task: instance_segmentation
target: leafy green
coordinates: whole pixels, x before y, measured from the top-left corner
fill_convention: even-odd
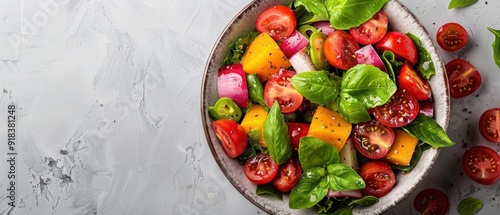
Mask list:
[[[246,50],[252,41],[258,36],[258,32],[255,31],[239,38],[234,41],[229,45],[228,52],[225,57],[222,64],[227,65],[236,63],[240,63]]]
[[[275,197],[280,200],[282,200],[282,196],[283,194],[279,191],[275,189],[272,185],[273,184],[268,183],[267,184],[259,185],[257,186],[256,193],[258,195],[269,195]]]
[[[301,176],[298,183],[292,188],[289,199],[289,208],[296,209],[309,208],[313,206],[320,201],[327,195],[328,191],[328,184],[326,176],[326,170],[322,167],[315,167],[305,171]]]
[[[472,197],[467,197],[460,202],[458,207],[457,210],[460,215],[472,215],[476,213],[482,209],[483,205],[482,201],[480,199]]]
[[[487,29],[492,32],[495,36],[495,39],[492,45],[494,56],[494,61],[499,68],[500,68],[500,30],[496,30],[489,27]]]
[[[338,209],[333,212],[332,215],[352,215],[352,207],[342,207]]]
[[[396,59],[394,53],[390,51],[384,51],[382,55],[381,56],[382,61],[383,61],[386,68],[389,76],[394,83],[397,83],[396,78],[395,71],[394,67],[397,67],[401,65],[402,63]],[[395,65],[396,64],[398,65]]]
[[[328,12],[331,25],[335,28],[341,30],[345,30],[349,29],[353,27],[357,27],[371,18],[389,1],[387,0],[326,0],[326,8]]]
[[[269,109],[265,103],[264,100],[263,86],[257,74],[248,74],[246,77],[248,88],[249,97],[250,101],[257,103],[258,103],[267,111],[269,111]]]
[[[337,149],[329,144],[325,142],[320,139],[313,137],[309,137],[307,136],[300,139],[299,148],[299,160],[301,164],[303,170],[305,171],[314,167],[321,166],[326,166],[330,164],[340,163],[340,157]]]
[[[309,24],[320,21],[327,21],[329,16],[324,4],[326,0],[296,0],[293,4],[292,8],[296,16],[297,24],[298,26],[302,25]]]
[[[430,145],[435,148],[449,147],[455,144],[450,138],[447,134],[445,130],[432,118],[427,116],[422,115],[418,115],[415,120],[414,120],[409,124],[403,127],[403,129],[420,140]]]
[[[419,55],[418,62],[416,66],[418,70],[426,79],[430,79],[431,76],[435,74],[435,67],[430,55],[430,53],[423,46],[419,38],[411,33],[407,33],[407,34],[414,42],[418,50]]]
[[[448,6],[448,9],[459,8],[461,8],[469,6],[477,2],[479,0],[451,0]]]
[[[290,137],[288,134],[288,128],[285,122],[284,117],[280,109],[280,107],[277,101],[275,101],[264,123],[264,138],[268,146],[269,154],[272,160],[279,164],[283,164],[285,162],[291,157],[292,153],[292,148],[290,142]]]
[[[360,189],[365,188],[366,185],[362,178],[350,167],[346,165],[342,164],[330,164],[327,168],[327,175],[329,184],[329,188],[334,191],[356,190]]]
[[[292,85],[299,93],[312,102],[320,105],[324,105],[335,101],[338,96],[338,93],[340,89],[340,84],[330,79],[328,73],[325,71],[312,71],[306,72],[299,73],[293,76],[290,81]]]
[[[354,200],[348,204],[350,205],[348,206],[352,206],[365,207],[370,206],[378,202],[378,198],[373,196],[364,196],[364,197],[360,199]]]
[[[349,121],[351,123],[358,124],[356,123],[370,121],[371,119],[370,115],[369,114],[365,105],[350,95],[345,93],[341,93],[340,96],[339,101],[338,99],[337,109],[341,114],[345,120]]]

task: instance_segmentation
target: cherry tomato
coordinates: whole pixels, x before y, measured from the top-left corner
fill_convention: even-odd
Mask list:
[[[277,100],[283,113],[289,113],[293,112],[298,109],[301,105],[303,101],[303,96],[294,89],[290,82],[291,77],[296,74],[294,71],[282,70],[277,74],[272,75],[267,82],[264,89],[264,99],[265,103],[268,107],[272,107],[275,100]]]
[[[392,189],[396,182],[396,178],[394,173],[392,169],[386,162],[377,160],[368,161],[361,166],[359,172],[360,175],[365,182],[366,187],[360,191],[365,195],[371,195],[379,198],[389,193]]]
[[[387,31],[388,25],[388,19],[385,13],[380,11],[370,19],[358,27],[352,28],[349,31],[350,33],[357,42],[365,45],[370,44],[374,44],[381,40],[385,35]]]
[[[373,113],[377,121],[388,127],[400,127],[408,124],[416,118],[419,112],[419,104],[417,99],[412,95],[403,90],[398,90],[389,100],[385,105],[379,106],[375,108]]]
[[[443,50],[448,51],[456,51],[462,48],[467,44],[468,40],[468,36],[467,32],[460,24],[456,23],[446,23],[438,29],[436,36],[436,39],[438,44]]]
[[[443,215],[447,214],[450,205],[448,197],[445,193],[437,189],[431,188],[427,188],[429,189],[422,190],[415,198],[413,203],[416,210],[422,214],[431,215]]]
[[[306,123],[294,122],[286,122],[286,124],[288,128],[288,133],[290,136],[290,142],[294,151],[297,151],[299,147],[300,139],[301,138],[305,136],[307,136],[309,130],[310,124]]]
[[[274,187],[279,191],[283,192],[287,192],[291,190],[296,184],[299,180],[301,176],[302,172],[302,169],[300,164],[296,159],[292,158],[281,165],[280,166],[277,175],[271,182]]]
[[[489,141],[499,143],[500,141],[500,108],[491,108],[493,109],[486,110],[481,116],[479,120],[479,129],[482,136]]]
[[[445,67],[447,72],[449,84],[450,92],[451,97],[458,99],[464,97],[473,93],[480,87],[481,83],[481,76],[477,69],[473,65],[466,61],[462,59],[455,59],[447,63]]]
[[[488,147],[484,146],[472,146],[466,150],[462,158],[462,167],[465,174],[474,181],[480,184],[486,185],[490,185],[497,182],[500,178],[500,155],[494,150]]]
[[[296,28],[296,18],[294,13],[289,7],[282,5],[276,5],[268,8],[257,17],[255,24],[257,31],[261,33],[268,33],[275,41],[279,41],[286,37],[290,36]]]
[[[244,128],[234,121],[230,119],[221,119],[219,120],[213,121],[211,126],[215,133],[217,137],[221,142],[224,150],[229,157],[235,158],[243,153],[246,149],[248,145],[248,139],[247,134]]]
[[[353,130],[353,136],[354,144],[357,150],[364,156],[370,159],[378,159],[384,157],[387,153],[394,141],[395,136],[394,131],[390,128],[383,125],[376,121],[372,121],[368,122],[363,122],[356,125]]]
[[[326,40],[324,44],[324,53],[326,58],[328,62],[338,69],[347,70],[352,67],[358,64],[354,52],[359,49],[359,45],[350,34],[344,31],[338,30],[329,35]]]
[[[376,48],[381,52],[388,50],[408,61],[413,65],[416,65],[418,62],[418,52],[415,44],[411,38],[405,34],[400,32],[392,31],[391,32],[387,32],[385,36],[376,44]]]
[[[398,78],[398,84],[400,88],[405,90],[409,93],[413,95],[417,100],[421,101],[429,99],[431,96],[431,89],[428,81],[407,62],[405,62],[401,68]]]
[[[277,163],[272,160],[268,154],[259,153],[252,157],[247,160],[244,165],[244,173],[248,179],[252,182],[256,184],[265,184],[273,180],[276,175],[277,175],[279,167]]]

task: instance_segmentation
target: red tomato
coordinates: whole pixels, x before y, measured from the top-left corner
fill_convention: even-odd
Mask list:
[[[456,51],[462,48],[467,44],[468,40],[468,36],[467,32],[460,24],[454,23],[446,23],[438,29],[436,36],[436,38],[437,42],[442,49],[446,51]]]
[[[443,215],[447,214],[450,205],[448,197],[445,193],[437,189],[431,188],[423,190],[415,197],[414,202],[414,206],[416,210],[422,214],[433,215]]]
[[[296,74],[294,71],[285,70],[281,70],[278,74],[275,74],[270,77],[265,86],[264,93],[264,99],[265,103],[268,107],[272,107],[274,101],[278,101],[282,112],[285,113],[289,113],[293,112],[298,109],[301,105],[303,100],[303,96],[294,89],[290,82],[291,77]]]
[[[376,119],[381,123],[386,126],[391,127],[400,127],[408,124],[416,118],[419,112],[419,104],[417,99],[412,95],[403,90],[398,90],[389,100],[386,104],[376,107],[373,113]]]
[[[286,37],[290,36],[294,31],[296,27],[296,18],[294,13],[289,7],[282,5],[276,5],[268,8],[257,17],[255,24],[257,31],[261,33],[268,33],[275,41],[279,41]]]
[[[305,136],[307,136],[309,130],[310,124],[306,123],[294,122],[286,122],[286,124],[288,127],[288,133],[290,136],[290,140],[292,147],[294,151],[297,151],[299,147],[300,139]]]
[[[273,180],[277,174],[279,166],[277,163],[272,160],[268,154],[259,153],[252,157],[247,160],[244,165],[244,172],[247,178],[252,182],[256,184],[265,184]]]
[[[278,174],[276,176],[272,181],[272,185],[279,191],[283,192],[287,192],[291,190],[296,184],[299,180],[301,176],[302,172],[302,169],[300,164],[296,159],[292,158],[286,162],[279,166]]]
[[[221,141],[223,148],[227,155],[232,158],[235,158],[243,153],[246,149],[248,145],[248,137],[246,132],[243,127],[234,121],[229,119],[222,119],[212,122],[211,126],[219,140]]]
[[[324,43],[324,53],[326,58],[328,62],[338,69],[347,70],[352,67],[358,64],[357,60],[355,56],[355,51],[359,49],[359,45],[350,34],[344,31],[338,30],[333,32],[333,33],[329,35]]]
[[[489,141],[499,143],[500,141],[500,108],[495,108],[487,110],[481,115],[481,116],[479,120],[479,129],[482,136]]]
[[[370,159],[378,159],[384,157],[393,143],[395,137],[394,133],[392,129],[383,125],[376,121],[372,121],[370,122],[363,122],[356,125],[353,130],[353,136],[354,144],[357,150],[364,156]]]
[[[481,76],[475,67],[466,61],[461,59],[455,59],[447,63],[445,67],[447,72],[449,84],[450,92],[451,97],[458,99],[464,97],[473,93],[480,87],[481,83]]]
[[[381,40],[385,35],[387,31],[388,25],[388,19],[386,15],[383,11],[379,11],[379,12],[375,14],[372,18],[361,25],[357,27],[349,29],[349,32],[358,43],[367,45],[368,44],[374,44]]]
[[[482,146],[472,146],[466,150],[462,158],[462,167],[466,175],[474,181],[480,184],[486,185],[490,185],[496,183],[500,178],[500,155],[494,150],[488,147]]]
[[[429,99],[431,96],[431,89],[428,81],[407,62],[405,62],[401,68],[398,78],[398,84],[400,88],[405,90],[409,93],[413,95],[417,100],[421,101]]]
[[[394,173],[392,169],[386,162],[377,160],[372,160],[363,164],[360,168],[359,173],[362,178],[366,183],[366,187],[360,191],[365,195],[371,195],[379,198],[389,193],[392,189],[396,182],[396,178]]]
[[[398,56],[403,58],[409,61],[412,65],[416,65],[418,62],[418,51],[415,44],[411,38],[405,34],[400,32],[392,31],[391,32],[387,32],[385,36],[376,44],[376,48],[381,52],[388,50],[392,52]]]

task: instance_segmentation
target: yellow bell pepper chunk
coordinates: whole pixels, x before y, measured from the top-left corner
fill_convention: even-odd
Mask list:
[[[396,165],[405,166],[409,165],[416,146],[418,142],[418,138],[411,135],[405,131],[400,129],[394,129],[395,137],[393,144],[384,158],[389,162]]]
[[[319,106],[315,112],[312,119],[308,135],[314,137],[318,138],[336,147],[340,152],[350,135],[352,128],[352,124],[347,121],[340,115],[334,111],[328,109],[321,106]]]
[[[252,106],[248,113],[246,113],[241,123],[241,125],[245,130],[247,133],[251,138],[256,138],[253,136],[257,136],[259,144],[263,147],[267,149],[267,145],[264,139],[264,135],[263,128],[264,123],[268,114],[268,113],[262,106],[258,105],[252,105]]]
[[[279,47],[279,45],[266,33],[262,33],[257,36],[247,49],[244,55],[241,63],[244,71],[248,74],[257,74],[260,80],[264,81],[268,80],[271,75],[277,73],[281,69],[286,69],[292,66],[289,61]]]

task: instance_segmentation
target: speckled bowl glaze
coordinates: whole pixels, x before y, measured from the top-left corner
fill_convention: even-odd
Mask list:
[[[255,0],[243,9],[227,26],[217,41],[209,57],[205,70],[201,93],[201,111],[203,126],[209,146],[218,165],[227,178],[241,194],[258,207],[271,214],[315,214],[314,210],[293,210],[288,207],[288,196],[284,196],[283,200],[255,195],[256,186],[245,177],[242,166],[226,155],[220,143],[211,128],[211,121],[207,110],[209,106],[214,104],[218,98],[217,91],[217,74],[230,42],[242,35],[254,30],[254,21],[261,12],[270,6],[278,4],[285,4],[291,1],[283,0]],[[391,29],[403,32],[410,32],[419,37],[423,45],[430,53],[436,69],[436,74],[431,78],[430,83],[433,93],[435,117],[438,123],[446,129],[448,125],[450,104],[447,79],[442,60],[434,44],[426,30],[419,21],[416,16],[397,0],[391,0],[383,8],[389,19]],[[390,209],[409,195],[427,174],[432,167],[439,153],[438,149],[431,149],[424,152],[419,163],[410,173],[397,175],[397,183],[389,194],[379,199],[379,202],[372,206],[360,209],[355,209],[354,214],[382,214]]]

